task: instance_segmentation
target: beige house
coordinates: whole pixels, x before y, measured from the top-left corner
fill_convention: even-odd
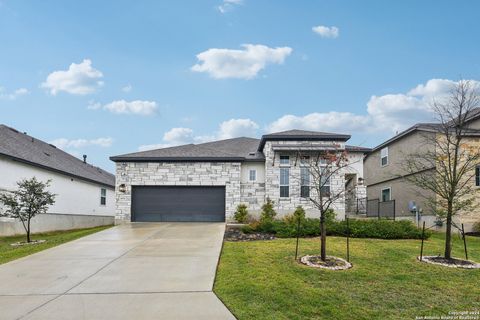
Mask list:
[[[415,208],[420,214],[420,221],[424,220],[429,225],[433,225],[436,219],[433,209],[429,207],[427,199],[434,196],[432,192],[413,185],[405,179],[407,173],[402,170],[402,164],[407,154],[431,151],[436,146],[430,145],[426,141],[439,135],[438,130],[440,125],[435,123],[418,123],[374,148],[364,159],[364,175],[367,188],[367,198],[371,201],[377,198],[380,203],[390,202],[394,207],[396,218],[409,218],[415,221]],[[473,113],[469,121],[469,131],[473,133],[463,139],[468,147],[480,148],[480,108]],[[458,214],[453,220],[459,223],[464,223],[467,230],[471,229],[473,223],[480,221],[480,205],[471,210]],[[478,190],[478,198],[480,204],[480,162],[470,183]]]

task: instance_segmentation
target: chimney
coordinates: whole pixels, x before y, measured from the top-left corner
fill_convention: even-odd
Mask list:
[[[87,155],[83,155],[83,162],[86,163],[88,162],[86,162],[87,156]]]

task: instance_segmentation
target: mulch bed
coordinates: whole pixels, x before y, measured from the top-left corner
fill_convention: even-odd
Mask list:
[[[475,262],[456,258],[447,259],[441,256],[423,256],[421,262],[432,264],[440,265],[448,267],[457,268],[472,269],[476,269],[480,268],[480,264]],[[418,257],[418,260],[420,260],[420,257]]]
[[[332,270],[345,270],[351,268],[352,264],[341,258],[332,256],[327,256],[325,261],[321,260],[320,256],[316,255],[308,255],[301,258],[300,262],[306,265],[311,267],[327,269]]]
[[[480,237],[480,232],[467,232],[465,233],[467,236],[471,236]]]
[[[14,247],[24,246],[29,245],[34,245],[46,242],[46,240],[33,240],[30,242],[21,242],[11,243],[10,245]]]
[[[271,240],[275,239],[275,234],[255,233],[247,234],[243,233],[239,227],[235,227],[227,226],[225,231],[224,238],[225,241],[233,241],[231,242],[240,241],[250,241],[267,240]]]

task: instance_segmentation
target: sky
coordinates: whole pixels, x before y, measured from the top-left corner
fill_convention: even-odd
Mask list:
[[[290,1],[274,0],[102,1],[0,0],[0,122],[48,142],[80,158],[86,153],[89,162],[113,173],[114,169],[110,156],[142,150],[242,136],[259,137],[263,134],[291,129],[300,129],[352,134],[349,144],[372,147],[415,123],[432,121],[431,99],[446,94],[459,79],[479,80],[480,25],[478,1],[405,0],[401,1]]]

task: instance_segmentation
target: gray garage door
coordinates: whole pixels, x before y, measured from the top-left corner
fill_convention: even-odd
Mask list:
[[[134,186],[132,190],[132,221],[152,222],[157,221],[184,222],[190,221],[209,222],[221,222],[225,221],[225,186],[218,186],[210,187],[200,186]]]

